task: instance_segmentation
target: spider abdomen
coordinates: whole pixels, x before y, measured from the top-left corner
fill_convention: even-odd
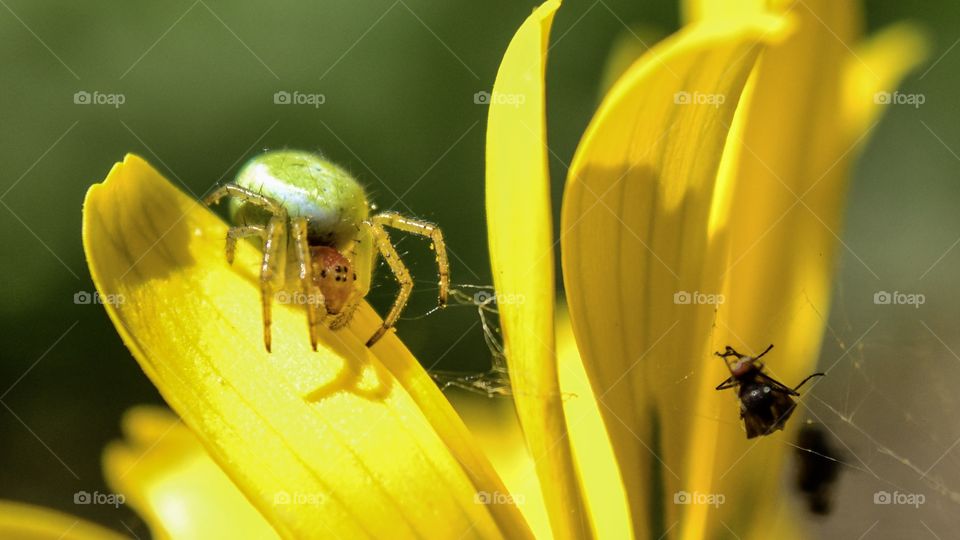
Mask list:
[[[315,153],[291,150],[278,150],[259,155],[245,164],[237,174],[236,184],[280,203],[291,218],[304,217],[308,219],[308,238],[311,245],[323,245],[342,248],[351,242],[357,235],[357,223],[369,218],[369,207],[364,189],[355,178],[342,168]],[[271,215],[259,208],[234,198],[231,203],[231,219],[238,223],[265,223]]]

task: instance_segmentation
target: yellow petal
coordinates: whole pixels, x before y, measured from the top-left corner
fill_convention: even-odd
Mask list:
[[[564,399],[564,409],[567,415],[568,429],[585,496],[595,538],[633,538],[631,516],[612,444],[603,423],[603,417],[579,354],[565,305],[558,309],[557,326],[557,342],[560,384]]]
[[[681,9],[683,20],[689,23],[711,19],[734,19],[739,17],[755,15],[766,10],[769,0],[681,0]]]
[[[554,340],[554,261],[547,158],[544,86],[544,73],[550,26],[560,1],[548,1],[535,10],[516,33],[503,57],[490,100],[486,158],[486,198],[490,253],[495,287],[499,296],[519,300],[499,303],[500,320],[518,415],[541,482],[553,534],[557,538],[588,537],[590,532],[572,459],[558,382]]]
[[[718,235],[707,232],[716,175],[726,135],[742,90],[765,41],[779,37],[785,32],[784,20],[758,16],[721,24],[707,22],[689,27],[657,45],[618,81],[596,114],[577,151],[569,173],[561,220],[562,261],[571,319],[580,351],[616,451],[632,512],[634,533],[639,537],[659,537],[678,520],[682,510],[669,497],[686,485],[676,472],[685,462],[691,411],[678,415],[677,385],[705,358],[713,307],[676,304],[675,293],[717,294],[720,282],[704,266],[725,245]],[[696,531],[695,525],[681,525],[680,531]]]
[[[0,538],[23,540],[118,540],[127,538],[111,530],[70,515],[46,508],[10,501],[0,500]]]
[[[129,156],[113,168],[104,183],[90,187],[84,206],[84,245],[94,282],[103,297],[123,300],[105,306],[121,337],[171,407],[196,434],[210,455],[281,536],[404,537],[439,535],[497,537],[503,534],[528,534],[514,506],[489,507],[473,503],[475,491],[502,489],[501,481],[485,474],[490,465],[466,471],[477,455],[453,453],[443,440],[469,440],[469,434],[438,392],[423,389],[428,377],[392,335],[378,354],[391,355],[389,369],[351,332],[323,332],[320,352],[310,351],[304,313],[294,306],[275,305],[273,355],[262,348],[259,289],[256,283],[257,249],[241,244],[233,267],[227,265],[222,254],[226,225],[207,209],[175,189],[141,158]],[[285,493],[318,501],[315,506],[277,504],[277,496]],[[377,323],[365,305],[355,332],[371,333]]]
[[[243,495],[218,465],[214,463],[193,434],[179,419],[164,409],[146,406],[130,409],[123,418],[124,441],[111,443],[104,452],[104,469],[107,482],[115,492],[123,494],[127,501],[148,523],[154,538],[173,538],[180,540],[216,538],[279,538],[273,528]],[[290,503],[311,504],[310,499]]]
[[[844,88],[844,112],[846,116],[847,138],[855,141],[864,130],[875,123],[905,74],[912,70],[927,57],[929,48],[926,37],[921,29],[910,23],[898,23],[882,29],[857,46],[854,53],[848,57],[845,69]]]
[[[530,456],[514,410],[510,401],[505,399],[494,399],[472,394],[461,395],[452,401],[456,409],[462,416],[480,446],[493,464],[509,490],[508,495],[514,499],[533,531],[536,538],[551,538],[550,525],[534,463]],[[503,498],[501,494],[486,494],[486,496]]]

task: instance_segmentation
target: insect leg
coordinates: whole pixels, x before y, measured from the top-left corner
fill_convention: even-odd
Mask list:
[[[758,360],[769,352],[774,346],[773,344],[770,344],[762,353],[755,357],[754,356],[754,361]]]
[[[812,378],[820,376],[825,376],[826,374],[821,372],[817,372],[817,373],[812,374],[799,383],[793,390],[796,391]]]
[[[730,356],[734,356],[741,359],[744,355],[741,354],[728,345],[723,353],[719,352],[714,352],[715,355],[725,359]]]
[[[734,376],[730,376],[714,389],[718,390],[722,390],[732,388],[738,384]]]

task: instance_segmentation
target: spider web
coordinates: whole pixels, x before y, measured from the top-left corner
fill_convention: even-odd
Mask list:
[[[778,433],[765,438],[761,443],[783,444],[795,449],[782,478],[784,493],[788,493],[802,516],[810,522],[810,530],[827,538],[893,538],[920,537],[943,538],[960,525],[960,421],[956,384],[960,379],[960,360],[912,306],[875,305],[868,294],[857,291],[856,311],[849,311],[847,299],[842,288],[834,296],[834,308],[829,318],[804,295],[805,302],[825,322],[826,330],[817,369],[828,374],[806,387],[790,420],[820,432],[829,448],[805,446]],[[823,463],[833,464],[838,477],[828,483],[831,511],[824,516],[808,511],[808,496],[800,492],[797,475],[800,459],[819,460],[819,474],[826,477]],[[784,313],[770,321],[770,330],[791,324],[794,314]],[[675,383],[684,384],[694,373],[688,373]]]
[[[834,495],[834,513],[816,519],[816,528],[827,537],[859,537],[864,534],[871,538],[945,537],[960,524],[960,432],[958,400],[955,389],[960,377],[960,362],[921,317],[925,315],[914,307],[877,305],[857,295],[856,310],[848,309],[850,303],[842,289],[836,293],[818,366],[829,374],[802,396],[797,416],[822,426],[837,454],[829,457],[841,465]],[[786,441],[800,451],[814,451]],[[823,318],[823,312],[808,302]]]
[[[811,531],[829,538],[899,538],[926,535],[940,539],[960,524],[960,424],[950,413],[960,413],[955,387],[949,381],[960,381],[960,362],[922,320],[918,326],[913,308],[903,306],[899,313],[877,320],[877,313],[865,308],[852,315],[847,312],[843,291],[835,295],[835,307],[828,322],[818,368],[827,370],[828,375],[804,391],[790,422],[800,422],[822,433],[829,448],[805,446],[776,433],[760,443],[786,445],[794,449],[783,477],[783,492],[788,494],[799,513],[810,521]],[[509,395],[510,391],[492,286],[460,285],[451,293],[452,305],[475,306],[482,323],[483,335],[492,357],[491,371],[480,373],[431,372],[440,386],[494,396]],[[808,512],[808,502],[797,486],[798,460],[806,455],[837,465],[838,477],[828,485],[831,510],[826,516]],[[791,323],[794,314],[785,313],[770,322],[771,328]],[[691,382],[692,371],[675,382],[679,385]],[[823,311],[805,298],[808,305],[824,318]],[[739,421],[728,427],[742,432]],[[477,303],[478,294],[486,300]]]
[[[877,305],[869,298],[873,293],[856,280],[841,275],[830,313],[804,296],[803,300],[825,322],[826,332],[817,368],[829,374],[806,388],[790,421],[803,423],[823,433],[828,448],[805,446],[778,434],[763,439],[762,443],[788,445],[793,451],[783,474],[783,491],[809,523],[810,531],[827,538],[890,538],[921,537],[944,538],[960,526],[960,398],[956,390],[960,380],[960,358],[952,351],[960,349],[960,337],[949,332],[950,322],[923,307]],[[493,288],[488,285],[458,284],[451,287],[450,308],[476,310],[483,339],[490,354],[490,369],[476,372],[431,370],[431,374],[443,390],[458,389],[492,397],[507,396],[511,393]],[[806,456],[837,464],[838,477],[829,486],[832,512],[819,516],[808,511],[807,496],[799,491],[796,478],[799,458]],[[784,312],[770,321],[770,330],[791,324],[796,314]],[[435,309],[423,309],[402,318],[410,321],[430,316]],[[416,282],[421,294],[435,293],[436,282]],[[675,382],[679,385],[691,384],[692,371]],[[858,289],[848,294],[841,285],[846,282]],[[728,428],[743,431],[739,421]]]

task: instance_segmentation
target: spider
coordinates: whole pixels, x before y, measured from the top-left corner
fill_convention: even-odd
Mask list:
[[[439,274],[439,306],[446,306],[449,287],[448,259],[442,233],[436,225],[389,211],[370,216],[371,206],[362,187],[348,172],[315,153],[291,150],[266,151],[251,159],[239,172],[234,183],[221,186],[203,199],[205,204],[214,205],[227,196],[231,197],[230,216],[234,226],[227,231],[225,252],[228,263],[232,264],[238,238],[257,237],[262,243],[260,281],[265,348],[271,352],[271,309],[275,294],[282,292],[306,306],[311,345],[316,351],[320,324],[335,330],[345,327],[370,288],[376,249],[384,258],[399,284],[399,292],[381,326],[366,342],[371,347],[393,327],[409,298],[414,283],[384,228],[388,227],[429,238],[435,251]]]
[[[748,440],[760,435],[768,435],[777,430],[782,430],[793,411],[796,405],[791,396],[800,396],[797,390],[813,377],[824,376],[824,373],[815,373],[807,377],[792,389],[767,375],[763,371],[764,364],[757,362],[773,348],[773,343],[759,355],[755,357],[740,354],[730,346],[726,346],[725,351],[713,353],[725,360],[732,355],[737,359],[733,364],[726,364],[732,375],[717,386],[715,390],[721,390],[738,387],[738,396],[740,404],[740,415],[744,422]]]

